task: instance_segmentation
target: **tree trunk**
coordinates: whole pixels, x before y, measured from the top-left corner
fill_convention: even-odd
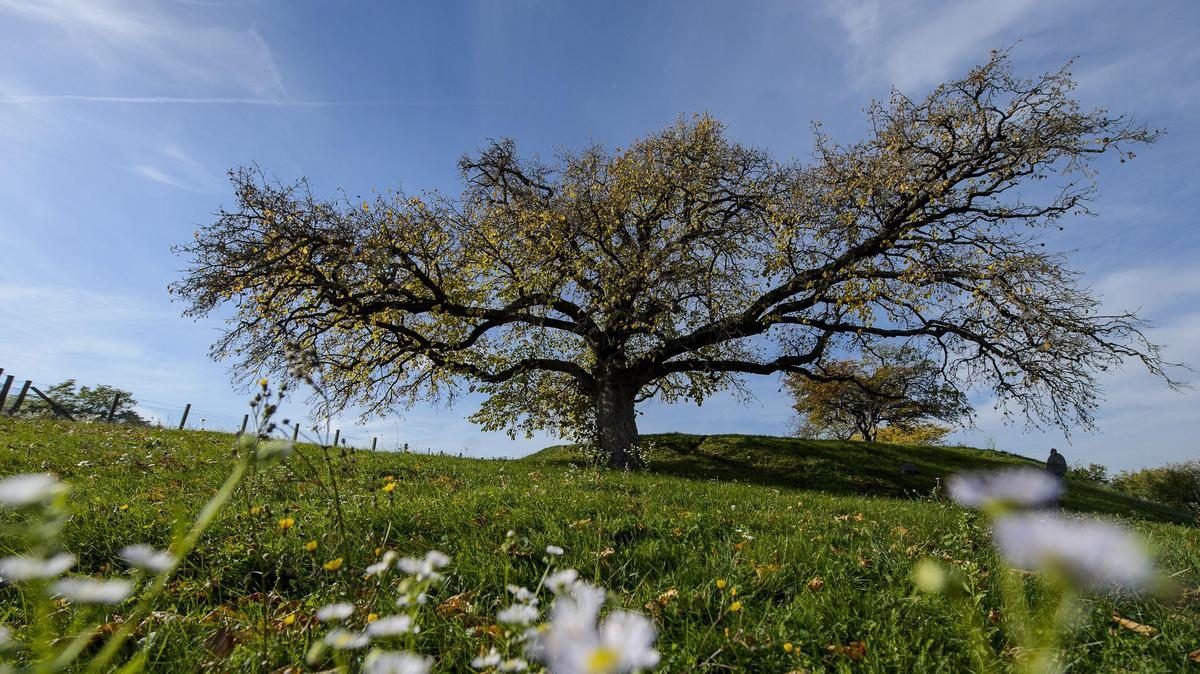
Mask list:
[[[607,384],[600,386],[594,398],[595,402],[597,431],[597,440],[600,452],[608,467],[618,469],[634,469],[644,467],[641,458],[632,451],[638,440],[635,410],[636,387]]]

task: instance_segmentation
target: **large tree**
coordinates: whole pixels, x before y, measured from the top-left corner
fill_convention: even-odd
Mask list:
[[[1091,159],[1108,151],[1128,159],[1128,146],[1155,141],[1157,132],[1101,110],[1080,110],[1067,69],[1029,78],[1013,75],[1006,52],[916,101],[899,93],[869,109],[866,139],[844,146],[818,132],[811,162],[783,161],[728,140],[720,123],[703,115],[679,122],[624,149],[564,152],[551,164],[520,156],[511,140],[496,142],[459,162],[465,188],[458,199],[437,193],[318,199],[305,181],[283,185],[250,168],[232,172],[238,201],[179,250],[191,260],[185,277],[171,287],[197,318],[232,303],[234,316],[212,355],[237,358],[243,377],[286,372],[285,347],[296,346],[317,353],[328,407],[358,406],[369,415],[420,401],[454,396],[464,385],[489,395],[473,418],[488,429],[588,431],[611,467],[636,465],[636,402],[652,397],[698,401],[750,374],[792,373],[821,378],[825,363],[882,340],[905,340],[939,351],[942,374],[955,387],[985,386],[1034,421],[1089,424],[1097,398],[1095,373],[1131,357],[1163,377],[1163,362],[1134,314],[1106,315],[1062,258],[1044,250],[1038,230],[1084,210],[1094,188]]]
[[[876,442],[878,432],[885,427],[911,431],[933,420],[954,423],[970,415],[971,409],[963,392],[946,382],[939,364],[911,346],[894,346],[886,344],[866,351],[861,359],[832,361],[823,366],[821,378],[790,373],[784,380],[794,400],[793,407],[799,417],[799,435],[848,439],[857,436],[869,442]]]

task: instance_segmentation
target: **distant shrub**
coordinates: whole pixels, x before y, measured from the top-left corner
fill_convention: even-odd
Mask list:
[[[876,441],[886,443],[910,445],[936,445],[941,443],[952,430],[950,427],[932,423],[925,424],[897,425],[886,426],[879,429],[876,436]]]
[[[1128,494],[1149,500],[1184,508],[1200,514],[1200,461],[1193,460],[1185,462],[1133,471],[1123,471],[1113,478],[1112,483],[1114,487]]]
[[[1111,478],[1108,474],[1108,470],[1106,466],[1096,463],[1091,463],[1085,466],[1082,464],[1077,464],[1070,466],[1066,474],[1067,479],[1106,485],[1111,484]]]

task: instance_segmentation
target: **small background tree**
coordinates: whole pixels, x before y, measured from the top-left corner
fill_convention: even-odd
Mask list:
[[[115,397],[119,396],[118,404],[113,418],[114,422],[144,425],[149,423],[136,412],[137,402],[130,392],[104,384],[93,387],[86,386],[78,387],[75,379],[69,379],[50,387],[45,391],[46,395],[78,421],[103,421],[107,418]],[[30,396],[22,407],[20,414],[30,416],[54,416],[55,412],[47,402],[36,396]]]
[[[842,360],[828,363],[819,375],[789,375],[786,380],[799,420],[797,434],[806,437],[859,438],[875,442],[881,430],[887,428],[893,440],[939,439],[946,434],[937,432],[945,427],[927,428],[930,421],[954,423],[970,414],[971,410],[965,395],[946,382],[939,364],[912,347],[896,347],[885,345],[865,352],[861,360]],[[917,433],[923,425],[927,431]]]

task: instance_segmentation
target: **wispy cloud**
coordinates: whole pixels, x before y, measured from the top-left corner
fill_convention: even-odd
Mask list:
[[[845,32],[849,51],[847,64],[855,84],[861,87],[892,85],[904,91],[909,91],[936,83],[968,63],[985,59],[989,48],[1004,46],[1002,35],[1017,23],[1029,17],[1038,4],[1035,0],[1008,0],[1001,2],[974,0],[952,3],[924,2],[904,3],[879,0],[831,0],[825,4],[827,11]]]
[[[127,96],[106,96],[67,94],[17,94],[0,96],[0,103],[15,104],[70,102],[161,105],[238,105],[276,107],[324,107],[350,105],[369,105],[369,102],[332,102],[269,98],[223,97]]]
[[[0,15],[9,14],[9,29],[22,28],[27,39],[39,40],[47,63],[72,62],[75,74],[119,86],[154,83],[189,92],[201,89],[217,98],[236,100],[287,100],[289,96],[269,46],[256,30],[236,30],[213,23],[203,13],[178,11],[164,4],[141,1],[125,3],[98,2],[91,0],[0,0]],[[210,96],[183,96],[179,99],[207,100]]]

